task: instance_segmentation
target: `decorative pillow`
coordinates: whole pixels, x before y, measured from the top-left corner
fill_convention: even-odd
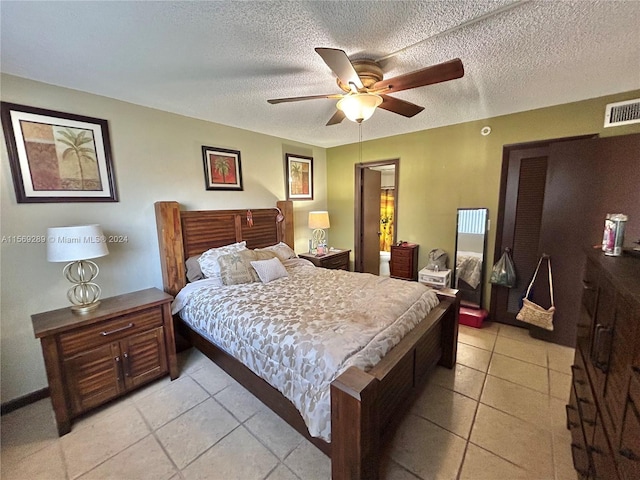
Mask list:
[[[202,272],[206,278],[220,278],[220,267],[217,260],[220,256],[246,249],[246,241],[240,242],[221,247],[210,249],[203,253],[198,260]]]
[[[201,270],[200,265],[198,261],[201,255],[196,255],[198,256],[193,256],[188,259],[185,263],[186,267],[186,275],[189,282],[194,282],[205,278]]]
[[[250,261],[251,264],[257,273],[262,283],[268,283],[279,278],[285,277],[289,276],[286,269],[278,258],[273,258],[269,260]]]
[[[262,248],[256,249],[254,250],[259,251],[271,251],[275,253],[278,258],[282,261],[297,257],[296,253],[284,242],[280,242],[280,243],[270,246]]]
[[[220,267],[220,274],[223,285],[234,285],[246,283],[259,282],[260,278],[252,266],[250,262],[253,261],[275,258],[275,253],[271,252],[257,252],[245,249],[236,252],[223,255],[218,258],[218,262]]]

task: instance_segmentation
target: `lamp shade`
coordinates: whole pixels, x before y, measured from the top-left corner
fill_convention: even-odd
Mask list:
[[[343,111],[349,120],[359,123],[368,119],[372,116],[375,110],[382,102],[382,98],[378,95],[367,93],[359,93],[355,94],[349,94],[337,102],[337,108]]]
[[[83,225],[81,226],[55,227],[48,228],[47,233],[47,260],[50,262],[70,262],[80,260],[87,260],[104,256],[109,253],[107,248],[106,239],[100,226],[98,225]]]
[[[308,227],[312,229],[321,229],[330,228],[329,216],[327,211],[309,211]]]

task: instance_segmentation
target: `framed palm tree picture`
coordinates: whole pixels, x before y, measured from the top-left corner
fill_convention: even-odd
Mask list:
[[[286,154],[286,176],[287,200],[313,200],[313,158],[311,157],[290,154]]]
[[[118,202],[112,160],[108,125],[106,120],[4,102],[1,102],[1,117],[16,196],[18,203],[71,202]]]
[[[202,148],[205,177],[205,185],[207,190],[234,190],[239,191],[243,190],[241,168],[241,158],[240,151],[204,146]]]

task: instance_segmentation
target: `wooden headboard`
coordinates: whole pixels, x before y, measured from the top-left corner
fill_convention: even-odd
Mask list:
[[[279,201],[276,208],[261,209],[181,211],[179,203],[174,201],[155,202],[155,209],[164,291],[174,296],[187,284],[185,260],[193,256],[198,255],[209,249],[245,240],[249,249],[265,247],[283,241],[294,249],[293,206],[291,201]]]

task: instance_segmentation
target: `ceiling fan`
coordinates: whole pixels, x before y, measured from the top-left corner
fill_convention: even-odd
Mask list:
[[[337,77],[337,84],[345,93],[293,97],[267,100],[269,104],[274,104],[316,99],[338,99],[336,112],[325,125],[339,124],[346,117],[353,121],[360,123],[370,117],[377,107],[407,117],[412,117],[424,110],[424,107],[391,96],[388,94],[460,78],[465,74],[461,59],[455,59],[389,79],[383,79],[383,72],[378,62],[368,59],[362,59],[351,61],[343,50],[330,48],[314,48]]]

